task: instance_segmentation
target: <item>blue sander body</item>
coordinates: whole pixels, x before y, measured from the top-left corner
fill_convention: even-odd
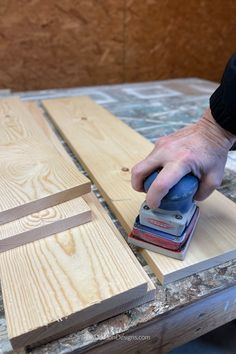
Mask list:
[[[189,174],[184,177],[174,186],[162,200],[162,201],[158,209],[150,209],[145,202],[141,205],[139,216],[136,218],[133,229],[128,238],[129,242],[134,244],[139,247],[145,248],[171,257],[183,260],[191,239],[197,222],[199,217],[199,209],[193,199],[199,185],[199,180],[194,176]],[[144,189],[146,193],[155,179],[158,178],[158,172],[156,171],[149,176],[144,182]]]

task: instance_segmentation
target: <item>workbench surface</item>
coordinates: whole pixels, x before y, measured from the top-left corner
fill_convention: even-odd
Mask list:
[[[236,260],[229,262],[167,285],[163,287],[141,257],[137,253],[135,248],[132,248],[157,288],[155,301],[149,303],[110,319],[43,346],[31,350],[33,354],[78,353],[100,353],[119,352],[151,352],[155,348],[154,352],[165,352],[176,346],[195,338],[231,320],[236,318]],[[217,86],[215,83],[198,79],[177,79],[172,80],[143,83],[68,89],[51,90],[22,93],[17,93],[25,100],[36,100],[40,104],[41,99],[82,95],[87,95],[106,108],[145,137],[153,142],[159,137],[175,131],[197,120],[208,106],[209,97]],[[228,159],[223,182],[219,190],[236,203],[236,152],[230,152]],[[7,337],[3,306],[0,290],[0,354],[12,353],[11,347]],[[179,324],[175,336],[171,332],[172,320]],[[111,213],[112,219],[125,237],[125,232]],[[105,203],[94,186],[93,188],[103,205],[107,208]],[[182,315],[186,320],[180,320]],[[25,351],[19,351],[16,353],[25,353]],[[7,95],[6,91],[0,94]]]

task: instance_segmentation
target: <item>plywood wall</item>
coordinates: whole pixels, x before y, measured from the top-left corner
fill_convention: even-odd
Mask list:
[[[236,50],[236,2],[232,0],[121,0],[0,0],[0,88],[10,88],[16,90],[26,90],[112,83],[140,81],[195,76],[215,80],[219,80],[226,60],[230,54]]]

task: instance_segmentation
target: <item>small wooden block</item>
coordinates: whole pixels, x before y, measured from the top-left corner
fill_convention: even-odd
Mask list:
[[[74,227],[85,223],[91,221],[91,211],[86,202],[80,197],[68,201],[41,211],[16,220],[6,224],[0,225],[0,253],[25,244],[42,238]]]

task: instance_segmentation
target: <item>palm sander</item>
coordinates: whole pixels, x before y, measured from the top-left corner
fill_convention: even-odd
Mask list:
[[[136,218],[133,229],[128,237],[128,241],[136,246],[150,250],[177,259],[183,260],[185,256],[196,226],[199,216],[199,208],[195,203],[193,198],[198,188],[199,184],[198,178],[190,174],[188,174],[179,181],[175,186],[171,188],[167,195],[162,200],[158,209],[150,209],[145,202],[141,205],[139,216]],[[158,177],[158,172],[153,172],[144,182],[144,189],[146,193],[154,180]]]

